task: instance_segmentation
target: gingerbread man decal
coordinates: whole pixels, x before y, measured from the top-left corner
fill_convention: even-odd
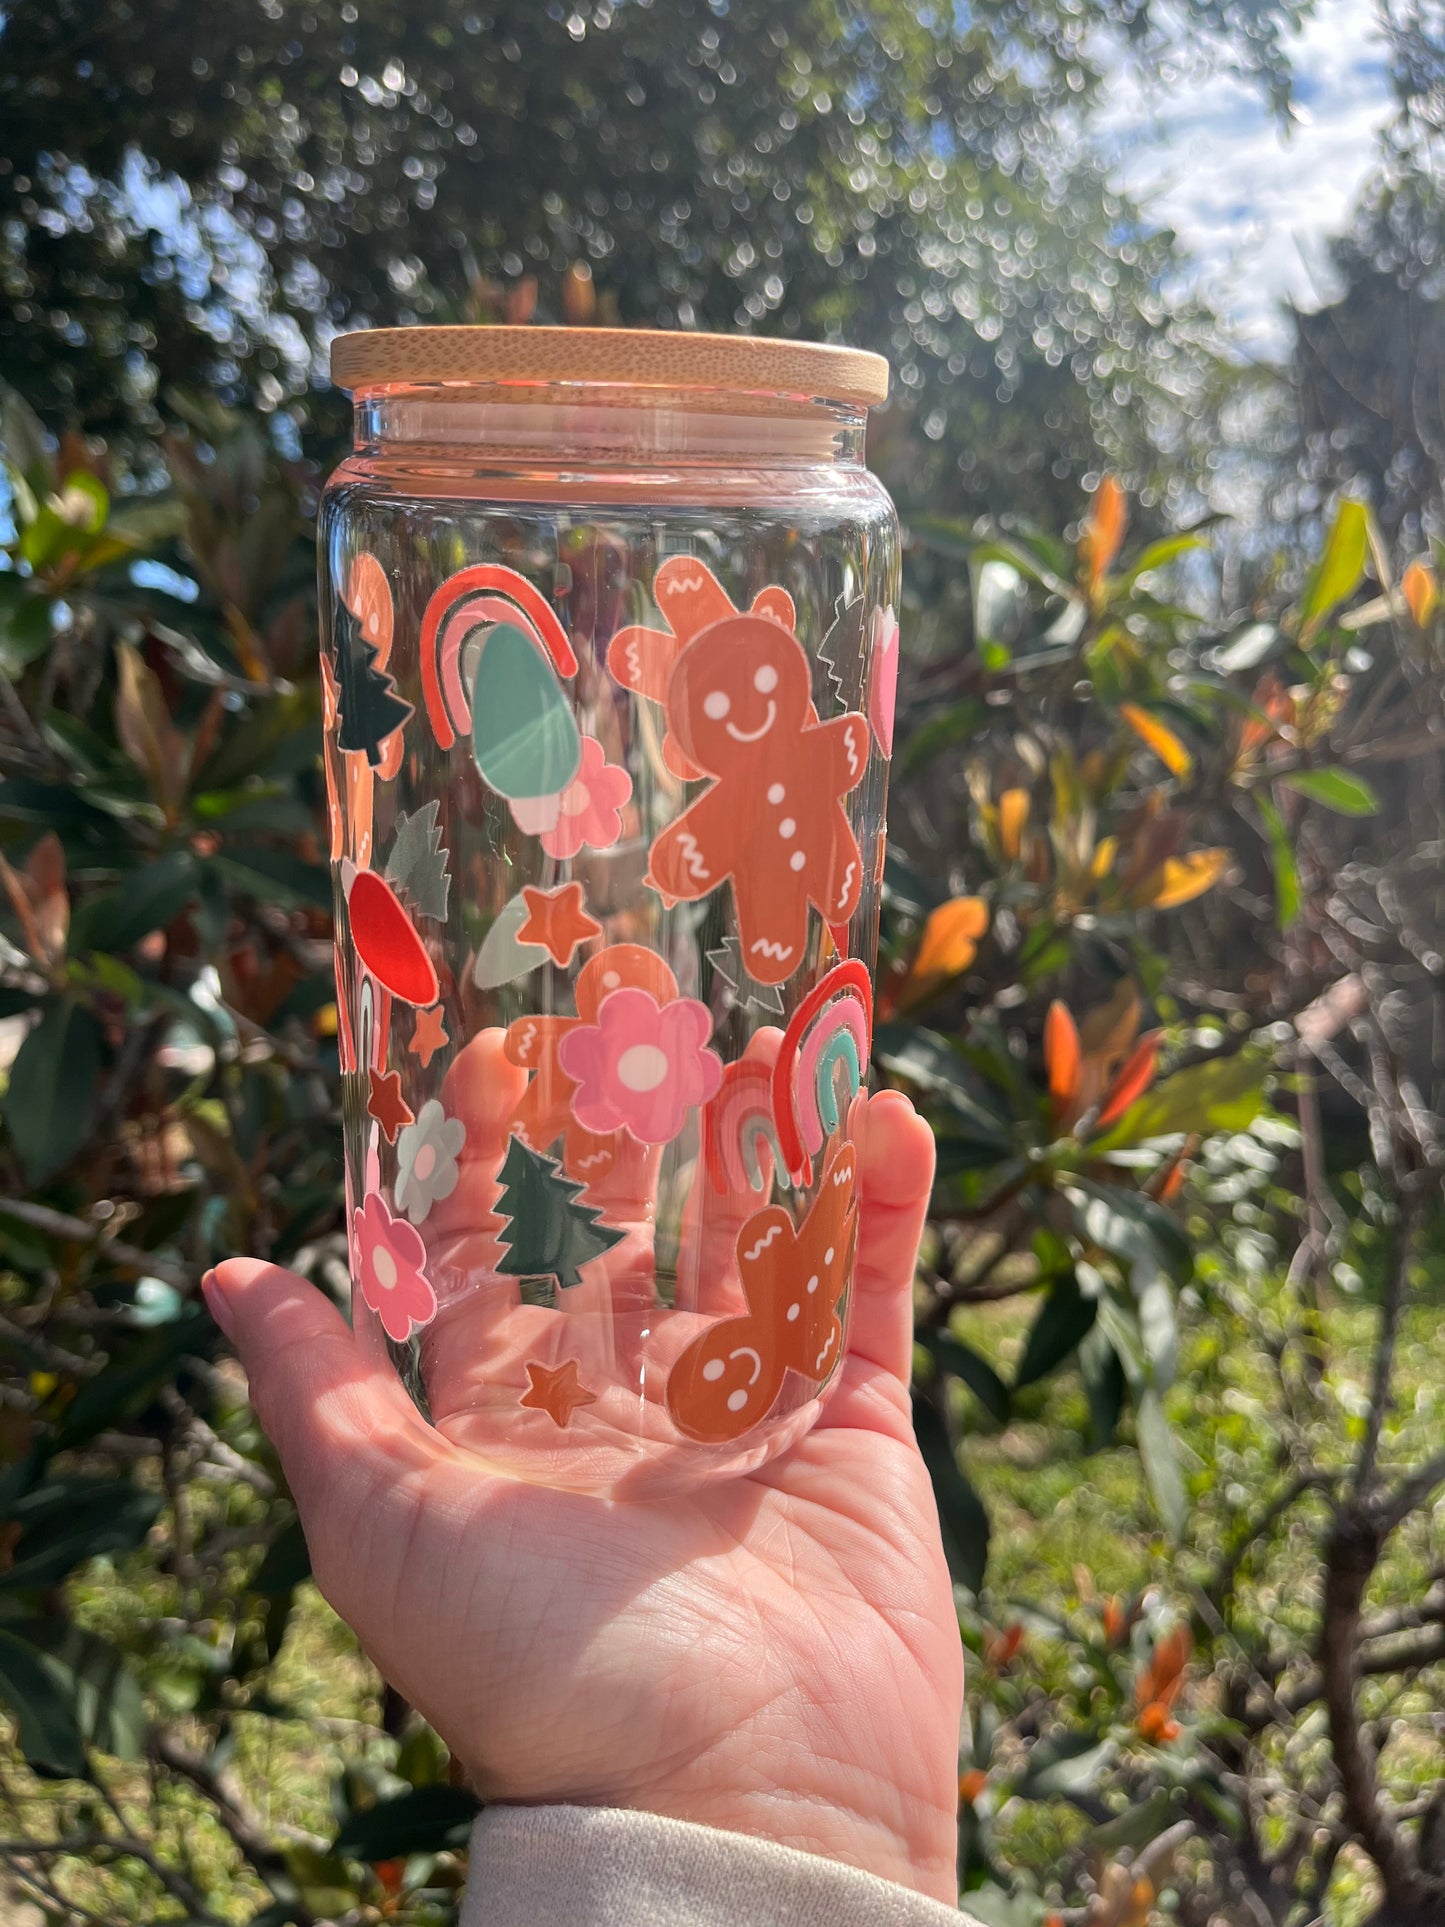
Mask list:
[[[684,649],[704,627],[739,612],[707,565],[693,557],[675,556],[662,563],[654,577],[653,596],[670,629],[660,630],[633,624],[618,631],[609,646],[608,663],[612,676],[628,690],[666,707],[673,671]],[[769,618],[791,632],[795,619],[795,605],[787,591],[775,585],[764,588],[753,601],[751,613]],[[694,780],[700,773],[682,752],[670,732],[662,740],[663,763],[682,780]]]
[[[819,1390],[840,1363],[843,1331],[837,1310],[850,1276],[856,1233],[855,1179],[857,1151],[847,1142],[834,1150],[824,1169],[819,1193],[800,1230],[784,1208],[774,1205],[748,1219],[738,1235],[736,1251],[748,1312],[718,1322],[686,1348],[673,1367],[666,1388],[666,1406],[680,1432],[703,1443],[734,1441],[768,1414],[781,1391],[786,1371],[795,1370]]]
[[[579,974],[575,988],[576,1018],[553,1015],[523,1017],[510,1025],[502,1046],[507,1060],[531,1073],[527,1087],[508,1125],[535,1151],[546,1152],[561,1138],[563,1168],[569,1177],[586,1184],[619,1176],[619,1160],[633,1158],[641,1169],[648,1153],[624,1129],[602,1135],[579,1124],[572,1109],[579,1085],[562,1068],[557,1055],[562,1040],[579,1026],[595,1024],[602,1001],[617,989],[631,987],[647,991],[661,1005],[678,997],[677,979],[659,955],[639,945],[621,944],[608,947],[589,960]]]
[[[803,962],[811,903],[832,927],[848,923],[861,899],[864,866],[841,800],[862,781],[869,757],[868,723],[857,711],[819,724],[811,707],[809,662],[798,640],[773,619],[750,614],[725,618],[701,631],[677,659],[666,702],[672,733],[687,760],[714,782],[652,845],[649,880],[670,900],[699,900],[731,878],[744,967],[758,983],[777,985],[791,977]]]

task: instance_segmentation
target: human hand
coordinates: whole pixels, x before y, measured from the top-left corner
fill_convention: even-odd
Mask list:
[[[257,1414],[276,1446],[301,1514],[318,1584],[382,1672],[437,1729],[484,1800],[628,1807],[764,1837],[864,1869],[951,1903],[956,1900],[954,1787],[962,1681],[961,1650],[933,1497],[910,1427],[911,1282],[933,1172],[932,1136],[902,1096],[869,1100],[858,1121],[860,1224],[848,1356],[814,1430],[756,1473],[662,1502],[614,1502],[497,1477],[418,1415],[389,1365],[369,1357],[330,1301],[299,1277],[252,1259],[229,1260],[207,1279],[207,1299],[246,1367]]]

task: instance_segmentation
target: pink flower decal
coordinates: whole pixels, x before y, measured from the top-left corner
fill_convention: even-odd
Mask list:
[[[582,761],[577,775],[560,796],[558,812],[553,822],[541,830],[540,839],[547,853],[558,860],[575,856],[584,845],[596,850],[612,849],[622,834],[622,808],[632,795],[632,780],[624,769],[608,763],[602,745],[591,736],[582,737]]]
[[[438,1302],[424,1271],[426,1248],[419,1232],[403,1219],[395,1219],[380,1194],[373,1191],[366,1194],[361,1208],[353,1213],[353,1250],[357,1281],[365,1301],[378,1316],[389,1337],[400,1343],[435,1316]]]
[[[603,1134],[625,1128],[642,1143],[659,1144],[671,1141],[683,1130],[688,1110],[712,1098],[722,1079],[722,1063],[714,1051],[704,1048],[713,1026],[707,1006],[684,998],[661,1006],[647,990],[625,986],[602,1000],[595,1025],[577,1024],[560,1042],[557,1055],[563,1071],[579,1085],[573,1101],[574,1117],[584,1129]]]

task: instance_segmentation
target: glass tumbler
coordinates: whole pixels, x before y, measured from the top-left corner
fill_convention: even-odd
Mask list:
[[[327,485],[320,524],[324,760],[330,807],[349,1242],[355,1322],[362,1344],[391,1362],[428,1420],[494,1470],[554,1486],[649,1499],[754,1469],[809,1428],[841,1366],[857,1233],[857,1122],[867,1071],[898,647],[899,540],[894,508],[862,460],[867,408],[886,396],[887,364],[846,348],[679,334],[502,327],[376,330],[337,339],[332,378],[355,395],[355,448]]]

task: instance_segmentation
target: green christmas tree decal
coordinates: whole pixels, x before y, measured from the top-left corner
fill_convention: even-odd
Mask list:
[[[602,1224],[600,1208],[575,1202],[585,1186],[563,1176],[558,1161],[532,1150],[518,1137],[512,1137],[500,1174],[502,1191],[495,1209],[505,1222],[499,1235],[506,1252],[497,1269],[504,1275],[525,1279],[551,1276],[562,1289],[581,1283],[580,1267],[621,1243],[625,1232]]]
[[[335,623],[336,676],[338,696],[338,745],[343,751],[364,752],[373,769],[381,762],[385,740],[404,725],[413,712],[412,706],[399,696],[391,676],[376,664],[376,648],[365,640],[358,618],[344,605],[338,605]]]
[[[446,920],[449,896],[448,852],[441,844],[438,799],[432,799],[420,811],[398,815],[395,839],[385,870],[386,879],[400,887],[419,914],[441,921]]]

